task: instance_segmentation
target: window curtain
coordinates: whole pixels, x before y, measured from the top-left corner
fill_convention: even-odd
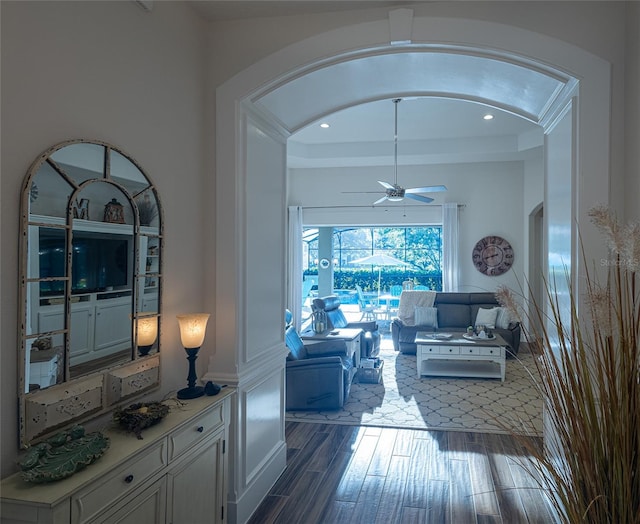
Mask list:
[[[302,214],[302,207],[298,206],[288,206],[288,273],[287,308],[292,312],[294,325],[299,332],[301,324],[302,298],[302,235],[303,231]]]
[[[459,234],[458,203],[445,203],[443,207],[443,291],[448,292],[453,292],[458,291],[459,281]]]

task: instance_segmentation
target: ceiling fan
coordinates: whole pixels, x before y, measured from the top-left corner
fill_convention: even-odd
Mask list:
[[[426,193],[446,191],[447,189],[444,185],[440,185],[409,188],[405,188],[399,185],[397,181],[398,161],[398,104],[402,99],[398,98],[393,100],[395,108],[394,156],[394,184],[382,181],[377,182],[382,185],[385,191],[385,195],[373,203],[373,205],[379,204],[387,200],[394,202],[401,201],[406,197],[424,203],[431,203],[434,199],[423,195],[420,193]]]

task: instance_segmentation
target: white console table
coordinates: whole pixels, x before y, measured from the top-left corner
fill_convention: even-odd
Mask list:
[[[499,334],[492,340],[469,340],[463,337],[461,333],[452,334],[451,338],[434,338],[434,334],[426,332],[418,332],[415,341],[417,345],[417,373],[419,378],[424,375],[437,376],[500,378],[503,382],[505,378],[506,362],[506,348],[507,344]]]
[[[110,446],[102,457],[81,471],[66,479],[46,484],[28,484],[18,473],[1,481],[2,524],[30,523],[37,524],[107,524],[226,523],[227,471],[227,446],[230,418],[230,403],[235,390],[226,387],[217,396],[186,400],[184,406],[173,406],[164,420],[142,432],[143,440],[138,440],[133,433],[114,428],[103,432],[110,440]]]

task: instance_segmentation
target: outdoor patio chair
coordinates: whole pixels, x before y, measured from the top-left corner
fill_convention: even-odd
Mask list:
[[[360,285],[356,284],[356,289],[358,297],[358,304],[360,311],[362,314],[360,321],[367,320],[372,321],[376,321],[379,315],[386,316],[386,310],[380,307],[376,301],[366,297]]]
[[[390,300],[389,307],[389,316],[393,316],[393,315],[397,314],[400,300],[400,296],[403,290],[403,285],[392,285],[390,289],[390,294],[394,297],[398,298]]]

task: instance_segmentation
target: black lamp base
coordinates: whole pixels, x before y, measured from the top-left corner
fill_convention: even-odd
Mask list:
[[[178,390],[177,394],[177,398],[183,400],[188,399],[192,399],[200,397],[204,395],[204,387],[198,386],[192,386],[194,387],[189,387]]]
[[[189,363],[189,369],[187,381],[188,387],[182,389],[177,392],[177,398],[182,400],[185,399],[192,399],[200,397],[204,395],[204,387],[195,385],[196,383],[197,377],[195,369],[195,362],[200,347],[194,348],[185,348],[187,355],[187,359]]]
[[[154,345],[147,345],[145,346],[138,346],[138,352],[140,356],[144,356],[148,355],[151,350],[153,346]]]

